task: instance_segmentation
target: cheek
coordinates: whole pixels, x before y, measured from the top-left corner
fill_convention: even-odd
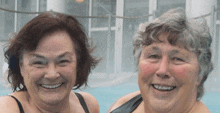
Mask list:
[[[187,67],[181,66],[183,67],[179,66],[181,67],[175,66],[177,67],[173,68],[171,72],[174,73],[172,74],[176,76],[175,77],[179,80],[183,82],[183,81],[188,82],[192,81],[190,82],[192,82],[196,80],[197,80],[198,72],[198,70],[196,68],[192,67]]]
[[[26,66],[25,68],[21,69],[21,73],[23,77],[23,78],[25,81],[26,82],[30,82],[33,81],[31,82],[37,81],[42,78],[45,72],[45,70],[43,69],[38,69],[31,67]]]
[[[63,74],[64,75],[68,77],[68,78],[72,78],[75,79],[76,77],[77,72],[76,71],[76,67],[74,66],[68,66],[70,67],[65,67],[61,69],[61,71]]]
[[[152,64],[145,61],[141,61],[143,62],[140,62],[138,67],[139,71],[139,76],[145,77],[149,77],[148,76],[153,74],[156,70],[156,68],[157,68],[155,64]]]
[[[43,73],[41,72],[43,71],[39,71],[37,70],[32,69],[27,71],[26,72],[23,77],[26,81],[27,82],[28,82],[35,83],[33,82],[40,80],[38,79],[42,78]]]
[[[175,74],[173,75],[177,75],[175,76],[179,78],[182,79],[186,78],[187,74],[187,69],[185,68],[180,67],[176,66],[177,67],[173,68],[171,72]]]
[[[39,74],[37,73],[40,73],[35,70],[31,69],[24,69],[22,73],[20,74],[22,74],[25,86],[29,89],[31,88],[32,89],[36,86],[34,85],[40,78]]]

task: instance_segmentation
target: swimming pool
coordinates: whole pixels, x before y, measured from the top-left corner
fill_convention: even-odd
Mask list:
[[[80,91],[84,91],[89,93],[93,95],[98,100],[100,108],[100,113],[106,113],[108,109],[111,105],[114,102],[120,97],[127,94],[138,90],[139,89],[137,84],[133,82],[125,82],[125,83],[109,87],[97,87],[93,88],[87,87],[86,89],[82,88],[82,90],[76,90],[76,92]],[[201,101],[208,107],[211,112],[212,113],[220,113],[220,92],[206,92]],[[11,91],[9,88],[7,88],[0,86],[0,95],[7,95],[12,92]]]
[[[132,92],[137,91],[139,89],[137,84],[129,83],[124,83],[126,84],[121,84],[116,86],[110,87],[105,87],[89,88],[85,90],[83,90],[95,96],[99,103],[100,107],[100,113],[106,113],[107,110],[111,105],[114,102],[120,97]],[[212,113],[220,113],[220,92],[206,92],[201,101],[206,105],[211,112]]]

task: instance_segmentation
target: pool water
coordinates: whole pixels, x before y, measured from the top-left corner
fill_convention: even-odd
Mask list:
[[[76,90],[76,92],[80,91],[84,91],[89,93],[91,94],[98,100],[100,108],[100,113],[106,113],[108,109],[111,105],[113,103],[119,98],[127,94],[138,90],[139,89],[137,84],[135,83],[131,83],[127,82],[125,83],[109,87],[99,87],[93,88],[87,87],[85,90],[84,88],[81,90]],[[206,92],[201,101],[208,107],[211,112],[212,113],[220,113],[220,92]],[[0,85],[0,96],[3,95],[7,95],[12,92],[11,91],[9,88],[2,87]]]
[[[100,108],[100,113],[106,113],[109,107],[119,98],[123,96],[132,92],[137,91],[139,90],[138,85],[133,83],[127,83],[118,85],[114,86],[108,87],[103,87],[89,88],[84,90],[84,91],[89,93],[91,94],[98,100]]]
[[[111,105],[113,103],[119,98],[129,93],[139,90],[138,86],[137,84],[133,84],[125,83],[126,84],[121,84],[116,86],[108,87],[104,87],[90,88],[83,91],[85,91],[95,96],[99,103],[100,107],[100,113],[106,113],[108,109]],[[220,92],[206,92],[202,99],[201,100],[208,108],[211,112],[212,113],[220,113]]]

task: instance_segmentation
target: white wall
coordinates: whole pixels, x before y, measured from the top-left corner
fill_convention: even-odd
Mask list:
[[[214,23],[215,23],[215,14],[214,16],[210,14],[212,12],[214,6],[216,6],[217,2],[217,0],[186,0],[186,12],[188,17],[192,18],[199,17],[203,15],[209,14],[211,15],[205,17],[205,18],[207,21],[207,23],[210,28],[210,32],[213,38],[211,47],[212,53],[212,60],[214,67],[214,68],[209,77],[205,83],[205,87],[206,91],[220,91],[219,86],[220,79],[218,79],[219,77],[219,66],[220,68],[219,60],[218,55],[219,57],[219,52],[217,51],[219,47],[218,43],[215,43],[220,40],[216,39],[220,37],[213,34],[211,33],[215,33],[216,27]]]
[[[1,42],[0,40],[0,82],[1,82],[5,79],[1,79],[4,78],[4,75],[6,71],[8,66],[6,62],[4,60],[4,51],[3,50],[5,46],[6,42]]]
[[[48,11],[52,10],[56,12],[65,13],[65,0],[47,0],[47,11]]]

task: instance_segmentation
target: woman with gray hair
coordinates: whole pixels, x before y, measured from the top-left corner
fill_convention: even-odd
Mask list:
[[[134,38],[134,54],[138,67],[138,82],[140,91],[133,92],[118,99],[109,109],[109,113],[180,113],[210,113],[208,109],[200,100],[204,92],[204,84],[209,74],[213,69],[211,61],[211,52],[210,47],[212,40],[209,31],[209,29],[205,21],[199,21],[187,19],[184,10],[180,8],[172,9],[153,21],[141,26]]]

